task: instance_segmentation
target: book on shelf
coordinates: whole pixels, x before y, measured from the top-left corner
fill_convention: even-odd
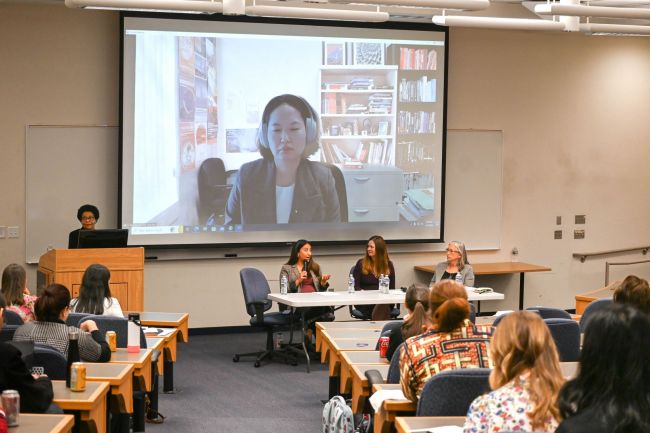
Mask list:
[[[436,91],[436,79],[431,79],[426,76],[422,76],[419,80],[408,80],[404,78],[400,81],[399,92],[399,102],[436,102],[437,98]]]
[[[403,70],[437,70],[437,54],[434,49],[420,48],[414,48],[402,47],[400,50],[400,56],[399,67]]]
[[[436,129],[435,124],[435,112],[431,112],[419,111],[415,112],[407,111],[400,111],[398,114],[397,125],[399,134],[412,134],[435,133]]]

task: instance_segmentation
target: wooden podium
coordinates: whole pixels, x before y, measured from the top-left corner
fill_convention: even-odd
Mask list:
[[[144,247],[132,248],[82,249],[58,249],[49,251],[40,257],[38,266],[39,278],[45,286],[56,283],[66,286],[71,292],[72,297],[78,296],[83,274],[87,267],[92,264],[102,264],[110,270],[110,289],[113,297],[117,298],[123,310],[128,311],[143,311],[144,307]]]

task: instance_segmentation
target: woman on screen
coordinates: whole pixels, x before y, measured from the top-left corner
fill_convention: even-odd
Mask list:
[[[95,205],[85,204],[78,209],[77,214],[77,219],[81,222],[82,227],[69,233],[69,238],[68,249],[74,249],[78,247],[79,239],[79,232],[82,230],[95,230],[95,226],[100,216],[98,208]]]
[[[465,246],[462,242],[456,241],[450,241],[446,249],[447,260],[437,264],[433,278],[431,280],[431,286],[438,281],[447,279],[451,279],[463,284],[464,286],[473,287],[475,283],[475,278],[473,270],[468,261]]]
[[[109,283],[110,275],[109,269],[100,264],[92,264],[85,271],[83,276],[78,298],[73,299],[70,304],[72,312],[111,316],[123,318],[124,316],[119,301],[111,296]]]
[[[39,298],[31,295],[27,287],[26,271],[20,264],[10,264],[3,270],[1,282],[1,291],[7,303],[7,309],[18,314],[25,323],[34,320],[34,303]]]
[[[490,386],[493,391],[476,398],[469,408],[464,427],[464,433],[490,433],[504,431],[554,432],[558,425],[559,411],[556,402],[558,393],[564,382],[556,346],[548,328],[541,317],[537,314],[525,311],[519,311],[508,315],[501,321],[495,331],[490,347],[490,351],[494,367],[490,375]]]
[[[391,290],[395,289],[395,272],[392,261],[390,261],[385,241],[381,236],[375,235],[368,239],[365,256],[357,262],[353,270],[353,275],[355,282],[355,290],[378,290],[379,277],[383,274],[389,277],[389,287]],[[355,306],[355,309],[363,313],[365,317],[374,320],[388,320],[393,306],[389,304],[380,304],[376,305],[363,305]]]
[[[226,207],[225,224],[276,224],[299,223],[332,223],[341,222],[338,196],[332,171],[328,166],[306,159],[319,150],[319,126],[318,115],[308,102],[299,96],[284,94],[270,100],[263,112],[257,136],[257,146],[263,158],[242,165],[232,189]]]
[[[329,284],[330,274],[322,274],[320,265],[313,260],[312,251],[312,245],[306,240],[302,239],[295,242],[292,247],[289,260],[282,266],[279,279],[281,285],[284,276],[287,280],[289,293],[308,293],[328,290]],[[313,331],[315,321],[331,321],[335,318],[331,307],[310,307],[305,313],[305,318],[310,324],[310,329]]]

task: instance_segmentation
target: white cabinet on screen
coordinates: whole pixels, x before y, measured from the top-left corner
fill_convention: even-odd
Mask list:
[[[373,222],[400,221],[399,205],[402,201],[403,187],[403,171],[397,167],[380,165],[367,165],[362,168],[348,168],[342,165],[338,165],[342,171],[345,181],[348,206],[348,222]]]

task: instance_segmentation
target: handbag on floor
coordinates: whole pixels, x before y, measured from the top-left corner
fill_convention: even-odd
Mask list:
[[[354,433],[354,420],[351,407],[347,405],[343,397],[337,395],[331,398],[324,406],[322,416],[322,433]]]

